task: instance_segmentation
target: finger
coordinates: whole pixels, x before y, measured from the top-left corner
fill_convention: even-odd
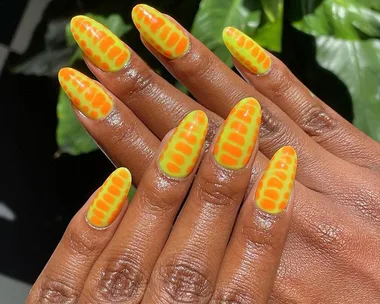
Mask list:
[[[105,87],[109,90],[134,112],[137,116],[160,140],[183,119],[190,112],[196,110],[205,111],[210,121],[210,138],[214,133],[222,120],[213,113],[209,111],[178,90],[149,68],[144,61],[109,30],[101,24],[90,18],[83,16],[77,16],[71,20],[71,30],[75,39],[85,54],[84,58],[90,69]]]
[[[241,202],[244,196],[249,180],[254,157],[255,145],[259,130],[261,113],[259,104],[254,98],[246,98],[239,102],[232,111],[214,142],[214,147],[210,149],[203,160],[193,186],[165,247],[156,264],[142,303],[209,303],[215,284],[219,267]]]
[[[77,303],[88,274],[95,262],[114,234],[127,207],[126,202],[131,183],[131,177],[129,171],[124,168],[119,168],[113,172],[105,182],[74,217],[68,227],[64,235],[50,259],[34,285],[27,299],[27,303]]]
[[[315,189],[323,193],[335,191],[331,188],[331,183],[327,182],[327,176],[333,180],[338,167],[347,163],[334,156],[315,142],[305,133],[280,109],[268,99],[239,77],[202,44],[171,19],[151,7],[144,5],[138,5],[133,9],[132,17],[143,38],[151,51],[175,77],[187,87],[201,104],[222,117],[226,117],[236,101],[248,96],[253,96],[259,101],[263,109],[260,139],[260,151],[267,156],[273,155],[281,146],[291,145],[296,149],[301,160],[297,177],[305,186]],[[160,37],[166,27],[170,27],[171,33],[180,40],[185,34],[191,43],[189,49],[178,57],[166,57],[165,50],[173,50],[169,41],[171,36],[165,40]],[[158,32],[151,29],[159,22],[164,19],[164,23]]]
[[[135,177],[137,185],[154,154],[160,142],[126,106],[97,83],[86,76],[73,69],[65,68],[59,72],[59,80],[62,87],[71,99],[72,103],[79,113],[77,117],[97,143],[99,143],[104,151],[116,165],[128,165]]]
[[[140,303],[155,263],[166,241],[175,218],[193,180],[199,158],[201,154],[207,131],[207,117],[204,112],[196,111],[189,114],[173,132],[162,143],[162,150],[157,160],[152,162],[141,182],[135,195],[130,207],[113,238],[97,261],[92,270],[85,285],[80,301],[82,303]]]
[[[246,80],[253,85],[261,93],[272,101],[280,108],[301,128],[314,140],[333,154],[350,162],[365,167],[379,169],[380,151],[379,144],[360,131],[310,92],[291,72],[281,61],[264,50],[248,36],[236,29],[228,27],[223,32],[223,38],[226,45],[234,57],[234,61],[237,68]],[[244,45],[238,42],[244,40]],[[260,55],[255,57],[255,52]]]
[[[220,269],[215,292],[210,303],[267,303],[273,286],[290,225],[292,210],[292,194],[297,162],[297,157],[293,147],[283,147],[274,155],[259,182],[256,190],[250,194],[244,204],[240,213]]]

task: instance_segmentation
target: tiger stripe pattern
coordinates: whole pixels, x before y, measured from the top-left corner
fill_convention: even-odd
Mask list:
[[[193,170],[201,153],[207,132],[208,126],[208,119],[206,114],[202,111],[197,110],[190,113],[186,116],[175,130],[162,152],[159,159],[159,165],[163,172],[172,177],[181,178],[188,176]]]
[[[128,169],[122,167],[115,170],[98,190],[89,207],[86,217],[89,223],[94,226],[100,228],[104,228],[111,225],[120,212],[127,198],[131,184],[131,175]]]
[[[131,56],[131,53],[127,46],[114,34],[108,29],[97,21],[85,16],[76,16],[71,21],[71,30],[74,38],[81,49],[92,62],[100,68],[105,71],[113,72],[121,70],[129,61]]]
[[[259,182],[255,195],[256,203],[260,209],[268,213],[275,214],[283,211],[287,207],[292,191],[295,179],[297,164],[297,155],[295,150],[289,146],[285,146],[278,150],[272,158]]]
[[[143,38],[159,52],[170,59],[178,58],[185,54],[189,48],[190,44],[189,38],[181,28],[157,10],[147,5],[141,4],[134,7],[132,13],[132,19]]]
[[[242,32],[235,28],[231,27],[226,27],[223,32],[223,40],[226,46],[232,55],[244,66],[254,74],[264,74],[268,72],[271,66],[271,59],[265,50],[248,36]]]
[[[74,106],[86,116],[91,119],[96,120],[104,118],[112,111],[113,106],[113,102],[111,98],[104,90],[101,86],[94,81],[83,74],[71,68],[64,68],[59,71],[58,77],[61,86],[71,100]]]
[[[258,137],[261,121],[261,109],[260,105],[256,99],[249,97],[238,102],[230,113],[223,126],[213,150],[213,154],[217,162],[225,168],[236,170],[240,169],[246,166],[254,150]]]

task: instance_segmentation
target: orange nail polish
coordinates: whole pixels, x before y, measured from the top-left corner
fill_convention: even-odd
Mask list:
[[[199,158],[205,139],[207,133],[208,123],[207,115],[202,111],[197,110],[192,112],[186,116],[175,130],[161,154],[159,160],[159,164],[163,172],[170,176],[181,178],[188,176],[193,170]]]
[[[246,166],[254,150],[258,136],[261,122],[261,109],[260,105],[256,99],[250,97],[244,99],[237,103],[230,113],[224,124],[222,129],[219,134],[214,149],[213,154],[217,162],[224,167],[235,170],[241,169]]]
[[[87,219],[90,224],[98,228],[105,228],[112,224],[126,201],[131,184],[131,175],[128,169],[124,168],[118,168],[111,174],[97,192],[90,206],[86,216]]]
[[[268,72],[271,66],[271,59],[265,50],[249,37],[242,32],[235,28],[231,27],[226,27],[223,32],[223,38],[224,42],[228,49],[235,58],[244,66],[254,74],[264,74]]]
[[[86,16],[76,16],[71,21],[71,30],[74,38],[82,50],[91,60],[96,65],[103,70],[112,72],[120,70],[127,64],[131,56],[129,49],[120,39],[104,26],[98,22]]]
[[[141,4],[136,6],[135,6],[132,12],[132,19],[144,39],[148,42],[159,52],[170,59],[178,58],[185,54],[189,48],[190,44],[189,38],[181,28],[176,24],[157,10],[147,5]]]
[[[62,87],[71,100],[74,106],[86,116],[91,119],[98,120],[106,117],[112,110],[113,106],[113,102],[111,98],[98,83],[97,83],[83,74],[71,68],[64,68],[60,70],[58,77]]]
[[[255,198],[257,206],[262,210],[266,212],[275,214],[283,211],[287,207],[294,184],[297,165],[297,155],[294,149],[289,146],[285,146],[276,152],[270,161],[263,175],[260,180],[256,191]]]

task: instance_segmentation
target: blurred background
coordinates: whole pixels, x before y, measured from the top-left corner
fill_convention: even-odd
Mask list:
[[[88,73],[67,26],[71,17],[78,14],[86,14],[103,23],[118,35],[159,73],[180,89],[186,91],[153,57],[143,46],[130,18],[131,9],[139,1],[100,0],[15,0],[0,2],[0,93],[2,106],[0,124],[0,285],[1,303],[23,303],[31,284],[36,279],[58,242],[71,218],[113,168],[110,163],[75,119],[66,96],[60,91],[56,75],[61,67],[72,66]],[[221,33],[224,26],[234,26],[241,29],[284,61],[312,92],[370,136],[380,142],[380,0],[264,0],[153,0],[145,2],[171,15],[216,53],[226,64],[232,67],[231,57],[222,42]]]

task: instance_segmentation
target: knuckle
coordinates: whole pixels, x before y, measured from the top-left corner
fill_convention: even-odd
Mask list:
[[[146,68],[144,68],[137,70],[131,69],[126,73],[124,83],[126,84],[121,94],[122,100],[126,100],[132,102],[135,97],[139,97],[141,95],[147,94],[152,95],[157,89],[154,83],[154,77],[156,76],[153,72]]]
[[[260,129],[260,139],[268,141],[268,143],[274,147],[276,145],[277,139],[284,139],[288,142],[290,132],[287,128],[272,112],[267,110],[266,108],[262,108],[262,123]]]
[[[253,253],[256,255],[266,255],[266,253],[275,251],[277,246],[276,246],[280,241],[280,237],[272,234],[270,230],[264,229],[255,229],[252,227],[242,227],[241,233],[246,243],[247,248]]]
[[[77,256],[84,256],[89,257],[97,254],[97,250],[99,242],[98,237],[89,231],[88,230],[80,231],[69,229],[66,233],[63,240],[63,244],[68,253]]]
[[[214,295],[213,300],[209,303],[214,304],[250,304],[255,303],[255,299],[250,295],[243,291],[239,290],[230,290],[226,289],[228,290],[219,291]]]
[[[154,184],[147,185],[146,187],[142,187],[141,192],[141,202],[144,206],[148,206],[152,211],[157,212],[168,211],[172,209],[177,201],[177,199],[173,196],[177,196],[174,194],[169,194],[169,190],[175,188],[174,181],[170,181],[171,185],[166,185],[169,181],[164,177],[159,174],[156,176],[156,180]],[[160,185],[163,186],[157,189],[156,185]]]
[[[56,304],[54,303],[64,304],[68,304],[77,303],[81,292],[77,290],[66,283],[64,279],[60,280],[53,279],[48,277],[44,277],[41,282],[41,285],[35,289],[33,288],[27,300],[27,303]]]
[[[211,282],[205,273],[196,267],[183,262],[178,262],[180,263],[167,265],[161,268],[160,269],[158,275],[160,283],[162,287],[158,292],[164,291],[164,292],[169,298],[171,302],[180,303],[206,303],[210,299],[213,290]]]
[[[334,131],[337,124],[337,121],[329,115],[325,108],[321,104],[317,103],[315,104],[310,104],[302,109],[300,111],[300,116],[298,124],[309,136],[314,137],[318,137],[323,135],[324,138],[328,132]]]
[[[276,97],[289,97],[294,94],[292,82],[290,81],[291,77],[291,73],[290,72],[286,66],[281,64],[277,68],[272,70],[272,74],[271,75],[273,80],[271,81],[269,85],[271,90]]]
[[[222,181],[214,176],[207,174],[199,174],[198,177],[199,179],[197,183],[196,191],[197,197],[200,202],[217,206],[231,206],[241,202],[240,200],[244,194],[245,190],[244,183],[236,183],[232,182],[226,183]]]
[[[206,77],[211,77],[208,75],[213,74],[213,70],[215,65],[213,58],[210,54],[205,55],[205,54],[196,53],[192,53],[191,59],[189,61],[185,68],[186,68],[186,74],[187,78],[196,79],[200,79]]]
[[[144,291],[146,288],[148,280],[146,274],[131,255],[120,258],[113,262],[108,262],[101,274],[96,286],[90,289],[91,298],[95,299],[99,302],[111,303],[118,302],[139,303],[142,298]]]

